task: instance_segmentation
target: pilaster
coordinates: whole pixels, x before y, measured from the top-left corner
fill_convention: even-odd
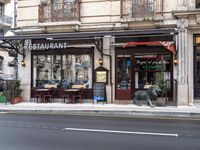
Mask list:
[[[177,20],[178,36],[178,57],[179,61],[178,66],[178,94],[178,100],[177,104],[180,105],[188,105],[188,91],[189,93],[188,84],[188,59],[189,61],[188,54],[188,43],[187,45],[188,39],[188,29],[189,22],[187,18],[182,17]]]

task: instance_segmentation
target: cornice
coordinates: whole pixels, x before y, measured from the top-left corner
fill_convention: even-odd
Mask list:
[[[182,10],[172,11],[173,15],[178,18],[186,18],[192,15],[196,15],[200,14],[200,9],[196,9],[192,10]]]

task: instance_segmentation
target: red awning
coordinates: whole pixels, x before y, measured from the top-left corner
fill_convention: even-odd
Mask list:
[[[124,44],[123,47],[124,48],[131,46],[146,45],[152,45],[153,47],[153,45],[157,46],[161,46],[165,47],[168,51],[175,53],[176,51],[175,45],[174,42],[164,41],[153,41],[151,42],[129,42]]]

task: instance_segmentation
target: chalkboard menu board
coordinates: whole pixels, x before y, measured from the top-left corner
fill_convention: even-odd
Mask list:
[[[106,84],[104,83],[94,83],[93,94],[93,96],[94,100],[99,101],[106,101],[107,100],[106,97]]]

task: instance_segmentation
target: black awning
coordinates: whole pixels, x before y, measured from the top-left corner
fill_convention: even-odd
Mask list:
[[[17,57],[17,53],[23,56],[23,60],[25,57],[25,50],[24,48],[25,40],[51,40],[62,40],[60,39],[69,40],[78,40],[89,39],[93,40],[98,50],[102,53],[102,48],[101,43],[100,45],[102,38],[100,37],[109,36],[114,36],[117,38],[122,38],[125,36],[150,36],[155,35],[153,36],[160,35],[165,35],[163,36],[177,34],[177,30],[175,29],[148,29],[144,30],[130,30],[112,31],[108,31],[88,32],[74,32],[62,33],[42,34],[32,34],[20,35],[8,36],[4,36],[0,37],[0,47],[9,52],[9,55],[13,57]]]
[[[77,39],[86,38],[102,37],[108,35],[120,37],[121,36],[129,36],[153,35],[162,35],[160,34],[167,35],[172,35],[177,33],[177,30],[175,29],[146,29],[144,30],[130,30],[112,31],[107,31],[89,32],[75,32],[61,33],[43,34],[32,34],[22,35],[6,36],[0,37],[0,39],[1,41],[6,40],[18,40],[35,39],[71,39],[75,38],[73,39],[79,38]]]

